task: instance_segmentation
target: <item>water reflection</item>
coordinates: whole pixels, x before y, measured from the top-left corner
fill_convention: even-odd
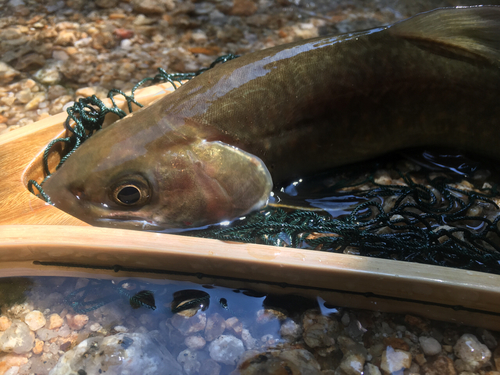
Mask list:
[[[374,374],[433,373],[445,364],[455,369],[473,368],[485,371],[498,369],[492,360],[500,350],[498,332],[432,321],[409,314],[401,315],[350,309],[332,305],[317,296],[276,295],[253,291],[169,280],[147,279],[99,279],[48,277],[0,278],[0,292],[11,296],[2,300],[2,315],[0,319],[0,374],[7,374],[139,374],[231,375],[240,374]]]

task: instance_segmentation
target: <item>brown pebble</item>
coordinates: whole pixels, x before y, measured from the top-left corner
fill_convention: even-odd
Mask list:
[[[0,355],[0,370],[6,371],[10,368],[14,366],[21,366],[27,363],[28,359],[25,355],[21,354],[8,353],[6,354]]]
[[[67,322],[70,328],[74,330],[78,330],[82,329],[89,320],[89,316],[81,314],[75,315],[67,314],[66,317]]]
[[[129,39],[133,37],[134,33],[133,31],[128,29],[123,28],[119,28],[114,30],[114,34],[120,39]]]
[[[437,357],[437,358],[430,362],[425,364],[422,368],[421,374],[426,375],[456,375],[457,373],[454,367],[453,361],[449,358],[441,355]]]
[[[0,331],[4,331],[8,329],[11,326],[12,322],[10,319],[5,316],[0,316]]]
[[[221,49],[218,47],[215,46],[211,47],[194,47],[188,48],[189,51],[194,54],[214,55],[217,55],[221,53]]]
[[[226,328],[233,331],[235,334],[241,336],[242,330],[243,330],[243,326],[241,322],[235,317],[231,317],[226,320]]]
[[[63,323],[63,319],[57,314],[51,314],[49,317],[49,322],[48,329],[52,330],[57,329],[61,327]]]
[[[35,340],[35,344],[32,350],[33,354],[38,354],[42,353],[44,347],[44,343],[42,340],[36,339]]]
[[[19,58],[16,64],[15,69],[19,71],[36,69],[44,66],[45,62],[45,60],[44,56],[37,53],[29,53]]]
[[[427,324],[422,318],[410,315],[406,315],[405,318],[405,322],[412,326],[414,326],[424,331],[426,331],[428,330],[428,326]]]
[[[394,349],[400,349],[405,351],[409,351],[409,346],[403,339],[392,337],[386,337],[388,338],[384,338],[383,342],[385,346],[390,346]]]
[[[123,19],[127,17],[125,14],[121,13],[113,13],[109,15],[109,19],[113,20],[116,19]]]
[[[414,358],[417,363],[421,366],[423,366],[427,361],[424,354],[422,353],[417,353]]]
[[[72,342],[68,341],[61,344],[60,349],[61,350],[66,352],[67,351],[71,348],[71,343]]]
[[[254,14],[257,10],[258,8],[256,3],[252,0],[234,0],[233,2],[233,6],[231,12],[232,15],[241,16],[250,16]]]

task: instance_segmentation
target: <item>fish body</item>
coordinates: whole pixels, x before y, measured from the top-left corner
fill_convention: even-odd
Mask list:
[[[100,131],[79,148],[45,184],[44,189],[56,206],[94,225],[154,229],[198,227],[236,218],[265,205],[273,183],[280,183],[334,167],[367,159],[398,149],[421,146],[445,146],[471,151],[500,160],[497,124],[500,113],[500,7],[483,6],[438,9],[389,26],[360,32],[312,39],[259,51],[230,61],[205,72],[166,97]]]

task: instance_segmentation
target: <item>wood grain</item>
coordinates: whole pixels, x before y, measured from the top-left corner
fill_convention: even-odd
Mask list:
[[[64,134],[63,124],[67,114],[60,114],[0,136],[0,276],[23,275],[87,274],[91,277],[100,277],[104,274],[118,276],[145,276],[140,269],[156,270],[148,277],[191,277],[203,274],[203,283],[208,280],[232,287],[246,287],[258,290],[319,296],[331,303],[343,306],[416,314],[431,318],[477,325],[491,329],[500,329],[500,276],[418,264],[304,250],[185,237],[165,234],[91,227],[77,219],[49,205],[29,192],[26,187],[27,181],[34,176],[39,182],[42,176],[41,154],[49,141]],[[153,101],[165,92],[164,88],[148,88],[139,94],[141,102]],[[117,273],[110,269],[114,265],[130,268]],[[176,275],[161,275],[157,271],[173,271]],[[50,160],[54,166],[58,159],[57,154]],[[43,266],[35,261],[51,263]]]
[[[27,225],[38,224],[52,225],[57,224],[82,226],[87,224],[49,205],[29,192],[26,187],[29,180],[33,179],[40,183],[43,178],[42,155],[46,146],[52,139],[67,136],[63,124],[67,117],[66,112],[53,116],[0,136],[0,225],[15,224],[23,224]],[[168,93],[172,92],[170,84],[164,84],[159,86],[149,87],[138,92],[137,97],[138,101],[146,105]],[[60,155],[56,152],[51,155],[49,166],[53,169],[60,160]],[[126,102],[117,97],[116,102],[123,110],[126,106]],[[111,101],[107,101],[108,106]]]

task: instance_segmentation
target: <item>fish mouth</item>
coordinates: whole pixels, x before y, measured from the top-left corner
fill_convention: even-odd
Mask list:
[[[147,231],[158,231],[164,229],[156,224],[150,221],[142,219],[138,219],[121,217],[114,217],[112,218],[100,218],[94,219],[92,224],[96,226],[107,227],[115,227],[123,229],[137,229]]]
[[[105,208],[96,203],[90,202],[84,210],[88,213],[87,217],[91,218],[88,223],[96,226],[107,227],[113,227],[125,229],[134,229],[156,231],[161,230],[162,226],[159,225],[146,214],[142,214],[139,212],[127,212],[111,210]]]

